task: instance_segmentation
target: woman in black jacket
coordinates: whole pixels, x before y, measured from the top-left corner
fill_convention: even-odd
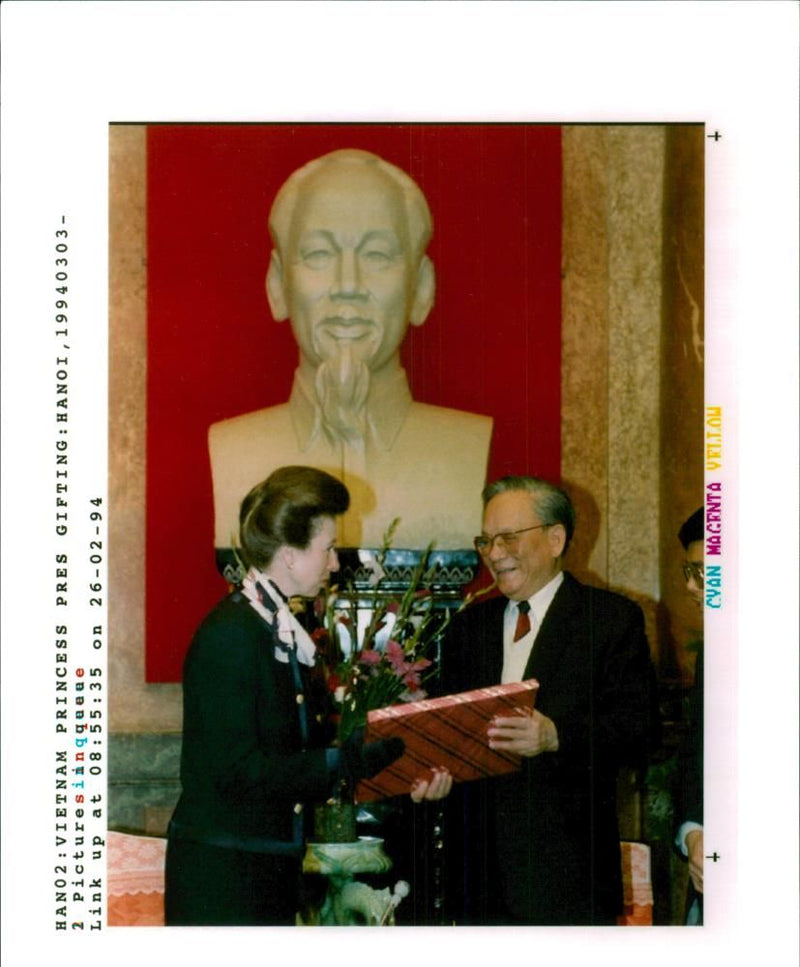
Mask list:
[[[241,553],[249,569],[243,584],[215,607],[196,632],[184,664],[184,714],[181,771],[182,793],[169,827],[166,872],[165,912],[167,925],[292,925],[298,906],[298,886],[308,803],[325,800],[341,775],[354,781],[376,774],[402,753],[402,741],[392,740],[361,746],[359,739],[341,749],[326,747],[321,710],[314,707],[310,673],[314,663],[314,645],[288,606],[292,596],[314,597],[338,567],[335,518],[350,505],[345,485],[324,472],[306,467],[280,468],[247,495],[239,512]],[[443,791],[441,787],[422,791],[427,798],[435,798]]]

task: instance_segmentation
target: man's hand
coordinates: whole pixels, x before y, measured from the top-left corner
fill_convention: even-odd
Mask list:
[[[529,712],[519,708],[520,715],[512,717],[497,717],[490,724],[488,731],[489,747],[496,750],[505,751],[528,757],[532,757],[547,751],[557,751],[559,747],[557,731],[553,721],[538,711]]]
[[[443,799],[450,793],[452,786],[452,777],[448,770],[443,768],[434,768],[432,778],[428,780],[419,778],[413,783],[410,794],[412,799],[416,804],[423,801],[433,801]]]
[[[695,889],[699,893],[703,893],[703,859],[704,855],[703,838],[703,833],[702,829],[694,829],[686,834],[685,841],[688,854],[689,874]]]

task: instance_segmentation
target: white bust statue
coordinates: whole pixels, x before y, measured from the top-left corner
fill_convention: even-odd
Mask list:
[[[433,540],[438,549],[469,548],[480,529],[480,493],[485,481],[492,424],[490,418],[413,401],[398,353],[408,325],[423,325],[434,302],[435,270],[425,251],[433,230],[428,205],[418,186],[401,170],[366,151],[342,150],[318,158],[292,174],[276,195],[269,222],[273,246],[266,282],[269,306],[276,321],[289,319],[300,353],[289,401],[214,424],[208,432],[215,506],[215,545],[228,548],[238,530],[238,506],[250,488],[279,466],[297,464],[312,465],[336,475],[351,490],[351,509],[341,522],[339,541],[343,547],[377,547],[394,517],[402,519],[393,543],[397,548],[424,548]]]

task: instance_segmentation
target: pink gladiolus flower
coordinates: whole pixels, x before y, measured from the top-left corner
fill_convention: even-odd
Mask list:
[[[376,649],[368,649],[361,652],[358,657],[358,662],[361,664],[372,666],[379,664],[382,656]]]
[[[403,682],[412,689],[419,687],[421,683],[420,672],[427,667],[431,665],[431,661],[427,659],[421,659],[412,664],[406,664],[404,671]]]
[[[391,639],[387,642],[386,649],[386,654],[396,673],[400,674],[405,670],[404,666],[406,665],[405,658],[402,646],[396,641]]]

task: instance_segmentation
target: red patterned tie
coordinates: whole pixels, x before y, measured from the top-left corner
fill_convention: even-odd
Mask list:
[[[530,610],[530,605],[528,601],[521,601],[518,605],[518,617],[513,641],[516,642],[525,636],[531,630],[531,623],[528,613]]]

